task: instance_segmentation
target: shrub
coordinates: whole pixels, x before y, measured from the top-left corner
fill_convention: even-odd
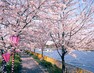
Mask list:
[[[34,54],[30,53],[28,54],[31,56]]]
[[[0,59],[0,65],[1,67],[1,62],[2,62]]]
[[[43,59],[40,63],[40,65],[44,66],[44,67],[48,68],[52,67],[52,64],[51,63],[44,60]]]
[[[21,67],[21,62],[20,55],[15,54],[15,58],[14,62],[15,60],[14,65],[14,73],[19,73],[19,71]],[[12,60],[12,57],[10,61],[7,65],[7,73],[11,73]]]

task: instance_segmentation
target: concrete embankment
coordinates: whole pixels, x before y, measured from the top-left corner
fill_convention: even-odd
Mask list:
[[[66,71],[69,73],[92,73],[94,72],[90,72],[90,71],[79,68],[72,65],[66,64]],[[56,60],[47,56],[44,56],[44,60],[45,60],[51,63],[56,65],[57,67],[62,68],[62,64],[61,61]],[[42,58],[42,55],[38,53],[30,52],[35,55],[40,59]]]

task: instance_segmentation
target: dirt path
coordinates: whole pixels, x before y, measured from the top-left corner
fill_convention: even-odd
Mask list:
[[[26,54],[22,54],[21,58],[22,60],[22,70],[19,72],[24,73],[45,73],[43,71],[39,66],[34,60],[34,59]]]

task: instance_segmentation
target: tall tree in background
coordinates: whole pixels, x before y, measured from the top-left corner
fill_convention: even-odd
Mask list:
[[[57,30],[58,28],[58,33],[54,33],[52,32],[51,36],[54,42],[57,43],[56,39],[57,40],[58,40],[59,45],[56,44],[57,49],[58,48],[60,47],[62,48],[62,52],[61,56],[62,60],[62,66],[63,70],[62,73],[64,73],[65,68],[64,61],[64,57],[68,50],[69,52],[72,49],[83,50],[88,49],[88,50],[92,48],[89,46],[87,46],[87,43],[88,41],[93,39],[94,34],[93,30],[94,32],[94,27],[90,27],[93,25],[94,25],[94,23],[92,22],[94,19],[94,15],[93,17],[94,12],[92,8],[92,5],[93,1],[90,2],[90,5],[82,4],[83,6],[80,5],[79,7],[79,3],[74,1],[75,0],[71,0],[71,1],[68,2],[68,1],[63,2],[64,6],[63,4],[63,8],[62,11],[59,12],[63,12],[60,15],[60,20],[56,20],[55,24],[52,19],[52,22],[58,27]],[[59,23],[56,23],[57,22]]]
[[[46,2],[41,6],[40,10],[42,10],[38,12],[37,16],[40,20],[44,20],[44,25],[45,23],[48,27],[49,31],[47,29],[46,33],[50,33],[49,34],[54,42],[57,49],[60,48],[62,48],[62,54],[59,53],[59,50],[58,52],[61,57],[62,61],[62,73],[66,72],[65,71],[65,64],[64,57],[66,53],[71,51],[72,49],[81,50],[89,50],[93,49],[91,45],[86,45],[89,43],[93,44],[94,41],[90,42],[89,41],[94,39],[93,37],[94,35],[94,21],[93,23],[94,17],[94,11],[93,9],[94,1],[92,0],[89,2],[89,0],[83,2],[80,0],[81,1],[75,0],[64,0],[66,1],[62,0],[63,1],[59,0],[59,1],[54,0],[52,1],[48,0],[48,2]],[[44,27],[43,30],[45,29]]]

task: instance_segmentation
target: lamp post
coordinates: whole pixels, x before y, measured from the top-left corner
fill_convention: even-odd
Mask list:
[[[18,44],[19,40],[19,36],[16,36],[14,35],[10,37],[11,43],[13,47],[12,50],[12,64],[11,73],[14,73],[14,59],[15,53],[15,49]]]

